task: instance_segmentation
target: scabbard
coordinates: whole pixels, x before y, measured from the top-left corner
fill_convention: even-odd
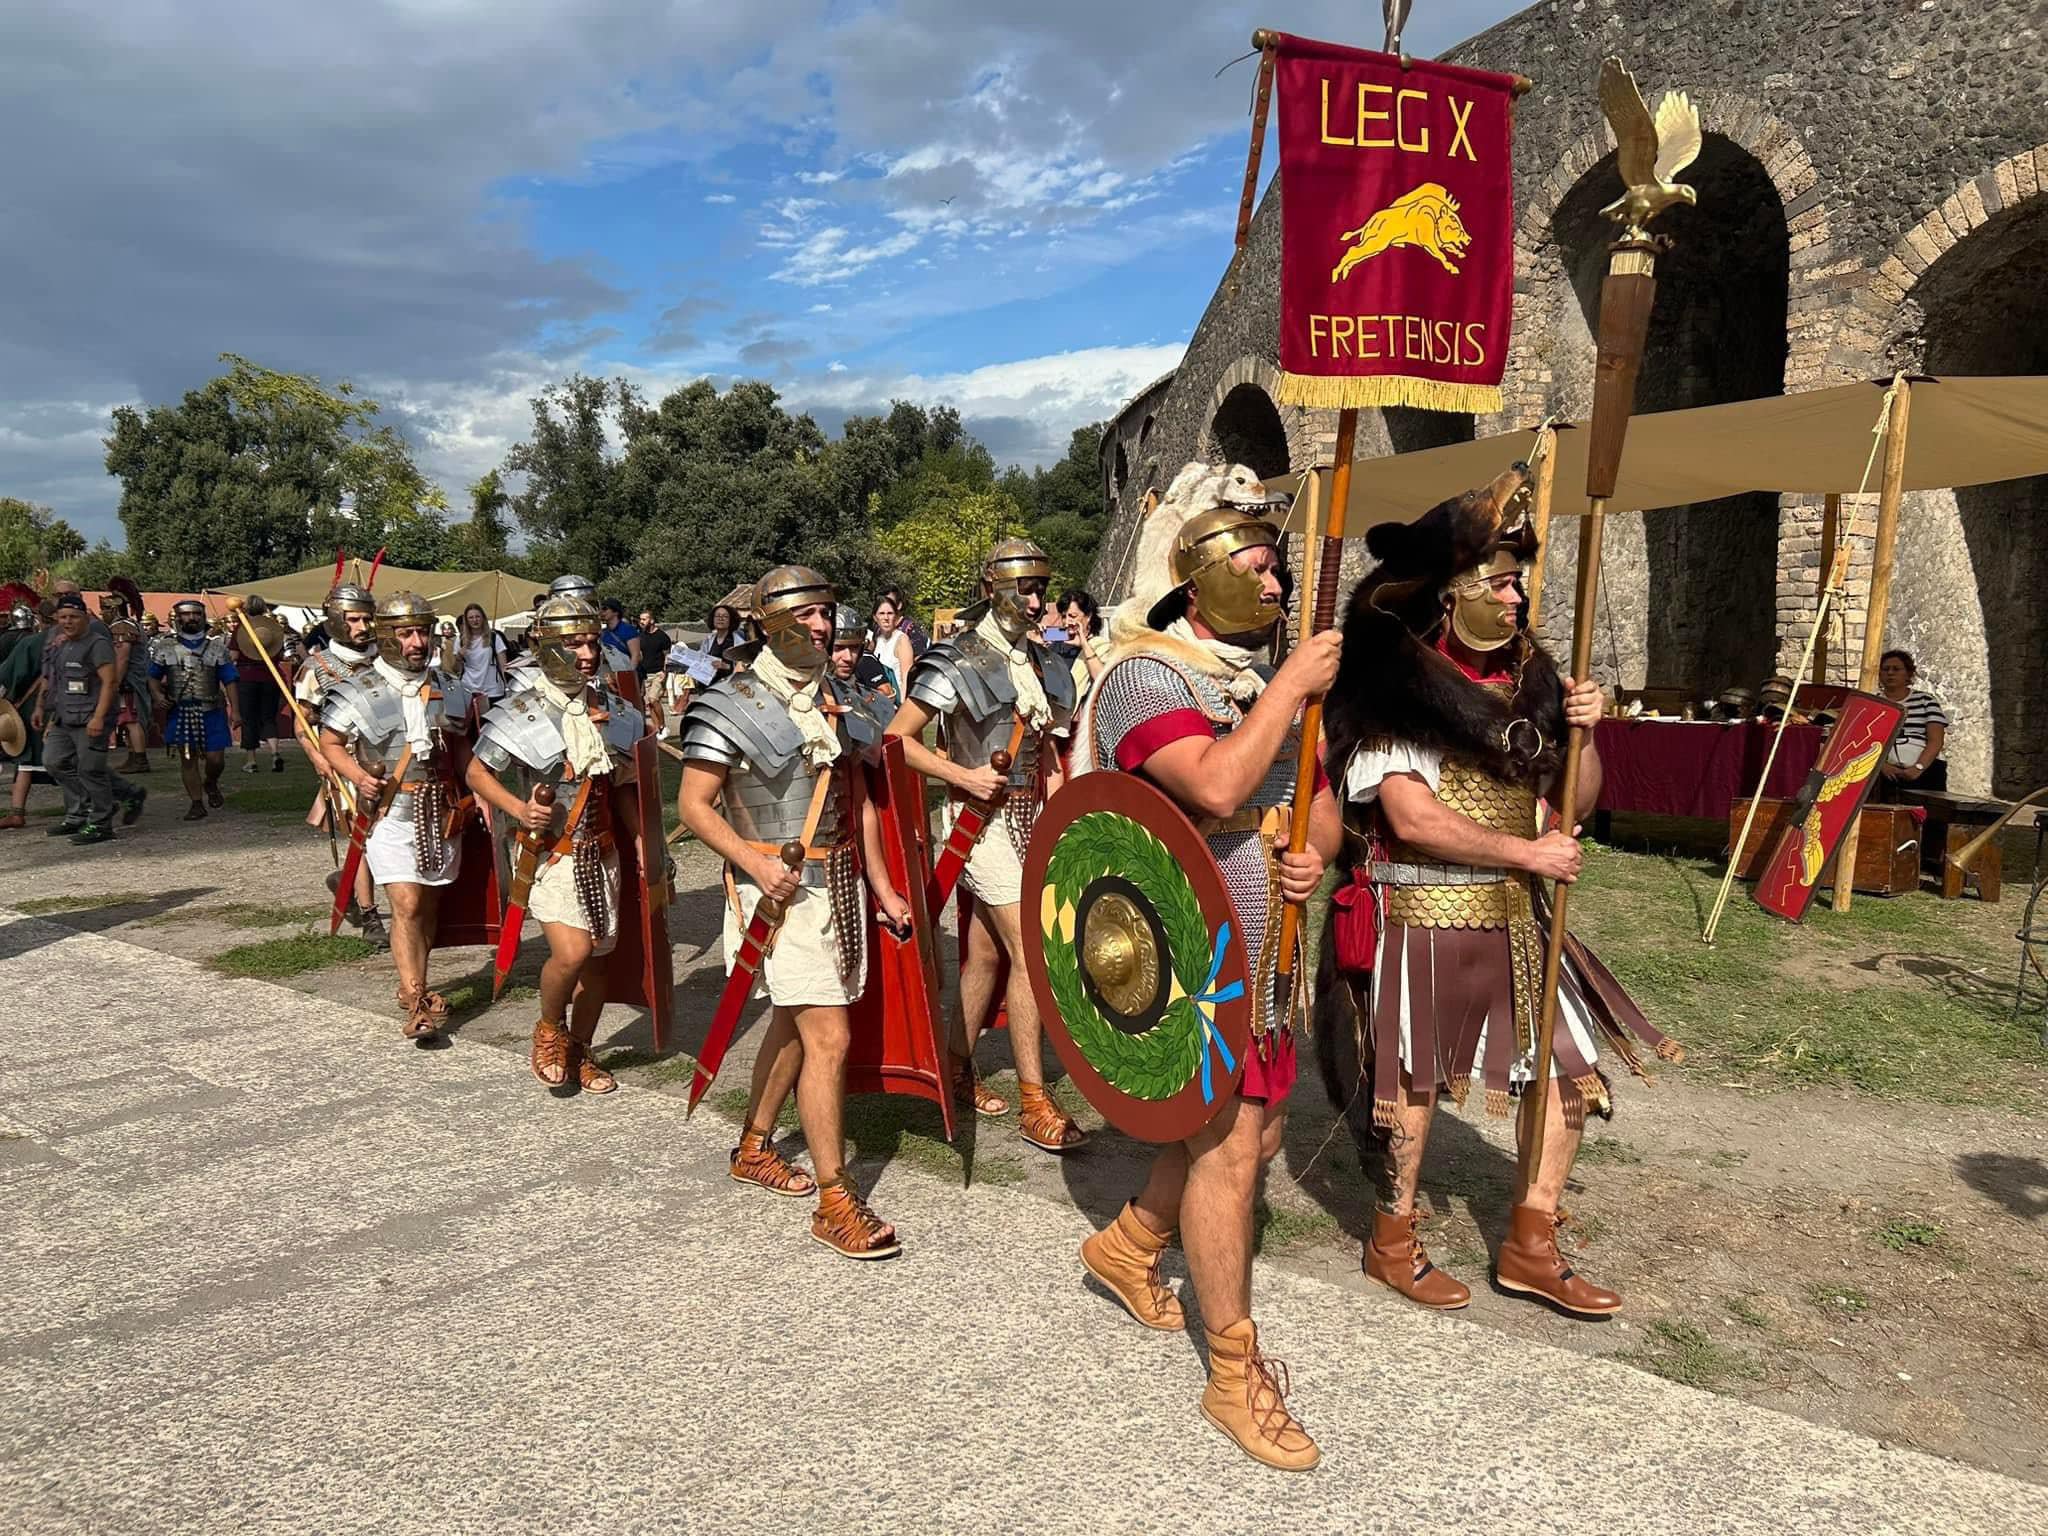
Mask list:
[[[937,916],[951,896],[987,825],[999,814],[1006,795],[988,803],[965,802],[936,863],[926,889],[926,911]]]
[[[353,896],[355,879],[364,859],[366,843],[374,818],[373,810],[366,806],[356,814],[351,825],[348,848],[341,865],[330,922],[330,936],[337,934],[345,918],[347,907]]]
[[[494,1001],[501,992],[519,951],[526,910],[539,865],[540,845],[521,836],[519,856],[515,864],[509,899],[501,926],[501,937],[494,961]]]
[[[734,1037],[756,976],[784,917],[784,908],[762,909],[770,905],[764,897],[746,928],[735,963],[719,999],[699,1057],[688,1096],[686,1119],[713,1083]]]

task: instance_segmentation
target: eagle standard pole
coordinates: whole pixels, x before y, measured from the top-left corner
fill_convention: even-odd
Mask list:
[[[1357,408],[1342,408],[1339,414],[1328,510],[1319,533],[1312,606],[1304,604],[1303,638],[1334,626],[1357,425]],[[1308,701],[1303,711],[1288,849],[1298,853],[1307,847],[1320,741],[1323,699],[1320,695]],[[1276,964],[1276,988],[1283,1019],[1292,1003],[1302,906],[1291,901],[1283,907]]]
[[[1615,487],[1655,292],[1655,243],[1647,236],[1630,234],[1614,245],[1602,290],[1593,414],[1589,436],[1587,483],[1589,510],[1580,532],[1571,671],[1573,682],[1584,682],[1591,669],[1600,558],[1608,500]],[[1570,887],[1562,882],[1555,885],[1548,932],[1534,1061],[1535,1079],[1526,1094],[1528,1131],[1522,1151],[1525,1187],[1536,1179],[1542,1160]],[[1560,827],[1575,827],[1583,750],[1590,733],[1581,727],[1570,730],[1560,787],[1554,805]]]
[[[1858,689],[1870,693],[1877,685],[1893,573],[1898,517],[1905,468],[1911,387],[1903,376],[1894,381],[1890,413],[1886,426],[1885,449]],[[1849,823],[1836,855],[1836,880],[1833,902],[1834,911],[1850,911],[1861,813]]]

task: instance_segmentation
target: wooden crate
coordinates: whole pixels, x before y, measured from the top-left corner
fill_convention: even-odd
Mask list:
[[[1906,807],[1891,805],[1866,805],[1861,812],[1858,834],[1854,889],[1864,894],[1893,895],[1918,889],[1920,874],[1920,832]],[[1791,801],[1765,798],[1738,862],[1739,877],[1754,880],[1775,842],[1778,830],[1789,817]],[[1739,834],[1750,802],[1738,799],[1731,808],[1729,842]],[[1818,884],[1824,890],[1833,888],[1833,859]]]

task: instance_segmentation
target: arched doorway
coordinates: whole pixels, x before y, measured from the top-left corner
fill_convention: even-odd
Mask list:
[[[1727,137],[1709,133],[1700,157],[1682,177],[1699,191],[1699,207],[1675,207],[1657,222],[1673,246],[1658,262],[1658,289],[1636,402],[1639,414],[1781,394],[1788,348],[1789,242],[1782,195],[1756,157]],[[1751,687],[1775,670],[1779,500],[1775,494],[1755,494],[1687,507],[1651,510],[1643,517],[1641,593],[1645,681],[1688,686],[1709,697],[1736,683]],[[1583,176],[1553,214],[1552,232],[1583,316],[1588,353],[1598,323],[1599,293],[1616,227],[1598,214],[1616,187],[1611,154]]]
[[[1900,583],[1886,640],[1912,648],[1926,680],[1943,699],[1953,720],[1949,750],[1952,782],[1988,783],[1994,795],[2021,796],[2048,782],[2048,605],[2041,596],[2048,580],[2048,476],[1921,496],[1902,516]],[[2003,375],[2048,373],[2048,198],[2038,197],[1992,216],[1931,266],[1909,295],[1918,312],[1918,335],[1906,340],[1934,375]],[[1967,572],[1941,557],[1957,525],[1967,557]],[[1952,500],[1954,525],[1945,515]]]
[[[1231,389],[1220,403],[1211,422],[1209,435],[1218,455],[1227,463],[1243,464],[1262,477],[1286,475],[1291,465],[1286,430],[1272,399],[1257,384],[1241,383]]]

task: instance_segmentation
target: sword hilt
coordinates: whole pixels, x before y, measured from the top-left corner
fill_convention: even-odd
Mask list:
[[[793,840],[784,844],[779,851],[779,856],[785,867],[792,871],[800,869],[804,861],[805,849],[803,843]],[[785,903],[775,898],[764,895],[757,905],[757,911],[766,912],[771,922],[779,923],[785,915]]]
[[[1004,781],[986,804],[992,806],[999,805],[1006,797],[1009,791],[1008,776],[1012,768],[1014,760],[1013,756],[1008,750],[998,749],[991,753],[989,761],[990,768],[1000,775]]]

